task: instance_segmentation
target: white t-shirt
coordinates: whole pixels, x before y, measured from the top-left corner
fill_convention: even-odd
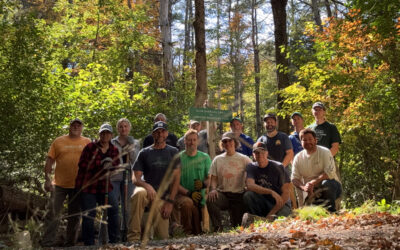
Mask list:
[[[291,180],[296,179],[300,180],[304,179],[304,184],[316,178],[325,172],[328,175],[329,179],[334,179],[339,181],[336,172],[334,159],[329,149],[321,146],[317,146],[317,151],[309,155],[306,150],[299,152],[295,157],[293,161],[292,167],[292,171]]]
[[[240,193],[244,192],[246,174],[246,166],[251,162],[250,158],[240,153],[235,152],[235,154],[229,157],[226,153],[216,156],[212,162],[209,174],[217,177],[217,190],[221,192],[225,192]]]

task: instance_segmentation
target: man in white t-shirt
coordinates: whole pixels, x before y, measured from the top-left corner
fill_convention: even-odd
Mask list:
[[[211,176],[210,190],[207,201],[207,206],[212,223],[215,231],[222,231],[221,215],[220,210],[228,210],[230,215],[231,226],[236,226],[241,224],[242,217],[246,209],[243,200],[243,194],[245,190],[245,174],[246,166],[252,161],[248,157],[235,151],[239,144],[238,139],[233,132],[227,132],[223,134],[220,144],[222,148],[225,152],[213,159],[209,173]]]
[[[307,197],[313,197],[315,204],[324,204],[330,212],[336,212],[335,201],[342,193],[342,187],[337,176],[335,168],[335,163],[332,155],[329,149],[317,145],[316,133],[311,129],[307,128],[302,130],[300,133],[300,137],[302,145],[305,150],[298,153],[293,160],[293,166],[291,179],[293,184],[298,188],[307,193]]]

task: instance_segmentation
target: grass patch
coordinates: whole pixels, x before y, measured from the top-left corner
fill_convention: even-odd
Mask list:
[[[368,200],[364,202],[362,206],[355,208],[351,211],[349,211],[357,215],[364,214],[370,214],[380,212],[386,212],[397,215],[400,214],[400,201],[395,201],[391,204],[387,203],[385,199],[381,199],[383,200],[377,202],[372,200]]]
[[[306,206],[302,207],[293,211],[295,216],[296,216],[301,220],[318,221],[319,219],[327,217],[331,215],[326,209],[320,206]]]

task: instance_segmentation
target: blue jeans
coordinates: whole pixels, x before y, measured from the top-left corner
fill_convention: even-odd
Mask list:
[[[121,208],[122,218],[121,223],[119,228],[117,228],[116,233],[117,241],[119,238],[119,229],[120,229],[126,232],[127,230],[127,226],[129,221],[130,215],[129,210],[130,212],[130,204],[129,200],[133,193],[134,187],[135,187],[132,182],[132,180],[128,180],[127,193],[127,202],[125,205],[125,182],[123,181],[112,181],[113,189],[109,194],[110,205],[112,206],[110,209],[112,214],[117,216],[116,217],[117,222],[118,221],[120,220],[119,211],[119,203],[121,203]]]
[[[252,191],[248,191],[244,193],[243,199],[249,213],[262,217],[263,217],[267,216],[270,211],[272,210],[276,203],[275,199],[270,195],[263,194],[259,194]],[[291,209],[289,204],[286,202],[284,206],[276,213],[276,216],[287,216],[291,213]]]
[[[82,192],[81,196],[82,208],[83,215],[82,226],[82,237],[85,245],[95,245],[94,234],[94,219],[96,216],[96,205],[98,204],[99,206],[104,205],[105,201],[105,194],[94,194]],[[108,228],[109,242],[114,244],[117,240],[117,235],[116,231],[118,230],[118,214],[115,214],[111,208],[107,208],[107,218]],[[113,204],[111,203],[114,202],[112,197],[109,197],[109,204]]]
[[[314,192],[317,192],[318,189],[322,189],[320,197],[316,199],[315,203],[318,204],[327,204],[327,207],[330,212],[334,212],[336,211],[335,200],[340,196],[342,192],[342,188],[341,184],[337,181],[333,179],[328,179],[330,180],[324,180],[322,181],[320,186],[315,189]]]

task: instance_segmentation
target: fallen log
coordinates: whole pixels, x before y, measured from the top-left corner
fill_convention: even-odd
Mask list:
[[[40,210],[44,212],[47,201],[47,199],[41,196],[22,191],[18,189],[4,185],[0,185],[0,214],[4,215],[9,213],[16,214],[24,216],[30,216],[35,211]]]

